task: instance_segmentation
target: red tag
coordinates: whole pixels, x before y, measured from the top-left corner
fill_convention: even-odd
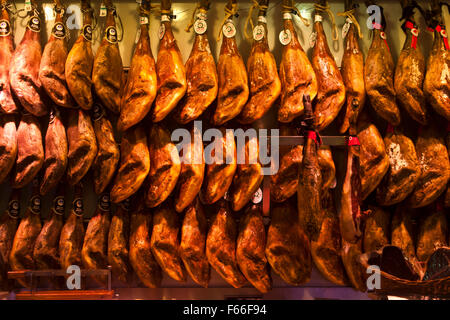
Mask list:
[[[448,37],[445,29],[439,25],[436,27],[436,31],[439,32],[443,39],[446,50],[449,50],[449,46]]]
[[[322,143],[322,141],[320,135],[319,135],[314,131],[308,131],[307,134],[307,138],[315,141],[316,144],[321,145]]]
[[[357,136],[349,136],[348,139],[348,146],[360,146],[360,144],[359,140]]]
[[[410,21],[406,21],[406,25],[405,23],[406,28],[410,29],[412,34],[412,38],[411,47],[415,49],[417,48],[417,41],[419,32],[418,29],[415,28],[414,24]]]

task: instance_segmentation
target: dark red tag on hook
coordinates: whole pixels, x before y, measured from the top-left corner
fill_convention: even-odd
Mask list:
[[[415,49],[417,48],[417,43],[419,32],[419,30],[414,26],[413,22],[409,21],[406,21],[405,26],[407,28],[411,30],[412,38],[411,47]]]
[[[350,146],[360,146],[360,144],[359,140],[357,136],[350,136],[348,137],[348,141],[347,145]]]

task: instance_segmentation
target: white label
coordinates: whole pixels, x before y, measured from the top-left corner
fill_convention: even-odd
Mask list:
[[[149,24],[149,20],[148,17],[144,16],[140,16],[140,23],[141,25],[148,24]]]
[[[208,14],[204,13],[201,12],[197,14],[197,18],[203,20],[207,20],[207,15]]]
[[[267,20],[265,16],[258,16],[258,22],[265,23],[267,23]]]
[[[292,36],[290,30],[282,30],[279,35],[279,39],[281,44],[286,45],[290,43],[292,39]]]
[[[161,18],[161,22],[170,22],[170,16],[168,15],[162,15]]]
[[[261,189],[262,188],[258,188],[258,189],[255,193],[252,198],[252,202],[255,204],[257,204],[261,202],[262,201],[263,193]]]
[[[160,40],[164,37],[165,31],[165,25],[163,24],[161,24],[159,28],[158,35]]]
[[[320,15],[315,15],[314,21],[317,22],[322,22],[323,20],[322,16]]]
[[[316,42],[317,37],[317,33],[316,32],[312,32],[309,38],[309,41],[310,47],[314,47]]]
[[[32,9],[31,1],[29,0],[25,0],[25,3],[24,10],[27,12],[31,11]]]
[[[384,40],[386,40],[386,36],[385,32],[381,31],[383,32],[380,32],[380,37]]]
[[[52,7],[49,6],[45,6],[44,9],[45,21],[51,21],[55,20],[56,16],[56,14]]]
[[[254,40],[259,41],[263,39],[265,35],[265,31],[263,26],[262,25],[258,25],[254,28],[253,32],[253,36]]]
[[[137,31],[135,40],[135,44],[137,44],[139,40],[141,34],[141,30],[140,27]]]
[[[291,13],[285,12],[283,15],[283,19],[288,20],[292,20],[292,16]]]
[[[350,27],[350,25],[352,22],[351,20],[347,18],[346,22],[343,27],[342,30],[342,38],[345,38],[349,31]]]
[[[231,20],[228,20],[223,26],[222,30],[223,34],[225,37],[230,38],[234,37],[236,34],[236,28],[234,24]]]
[[[100,8],[100,12],[99,16],[101,17],[105,17],[107,14],[107,10],[105,5],[103,4],[105,3],[102,3]]]
[[[207,29],[207,24],[205,20],[203,19],[197,19],[194,24],[194,30],[197,34],[201,34],[200,35],[205,33]]]
[[[412,35],[416,37],[419,35],[419,30],[415,28],[412,28],[411,31]]]
[[[445,38],[448,38],[448,36],[445,29],[442,29],[440,32],[441,36]]]

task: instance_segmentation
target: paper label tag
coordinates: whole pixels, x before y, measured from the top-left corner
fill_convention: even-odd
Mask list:
[[[98,204],[98,208],[103,211],[110,211],[110,197],[108,193],[103,193]]]
[[[41,211],[41,199],[39,195],[35,195],[37,196],[33,196],[30,201],[30,211],[34,214],[39,215]]]
[[[0,20],[0,37],[2,37],[9,36],[11,33],[11,29],[10,22],[7,20]]]
[[[265,16],[258,16],[258,22],[265,23],[267,23],[267,20]]]
[[[161,22],[170,22],[171,20],[169,15],[161,15]]]
[[[64,39],[66,36],[66,30],[64,24],[61,22],[57,22],[53,27],[52,31],[52,35],[57,38],[62,39]]]
[[[315,15],[314,22],[322,22],[323,21],[323,17],[320,15]]]
[[[36,16],[34,16],[30,18],[27,24],[27,28],[34,32],[40,32],[41,28],[40,27],[40,19]]]
[[[73,208],[73,210],[74,214],[78,216],[82,216],[84,212],[83,200],[81,198],[77,198],[75,199],[74,200],[72,204]]]
[[[52,209],[55,214],[60,215],[64,215],[65,211],[65,200],[63,196],[57,196],[53,201],[53,207]]]
[[[203,20],[207,20],[207,15],[208,14],[204,13],[201,12],[197,14],[197,18]]]
[[[140,38],[141,33],[141,29],[139,28],[136,33],[135,42],[135,44],[137,44]]]
[[[381,33],[380,31],[380,37],[384,40],[386,40],[386,34],[383,30]]]
[[[316,32],[312,32],[309,38],[309,41],[310,47],[314,47],[316,42],[317,37],[317,33]]]
[[[32,5],[30,0],[25,0],[24,10],[27,12],[31,11],[32,9]]]
[[[257,204],[261,202],[263,197],[263,193],[261,188],[258,188],[258,189],[254,194],[252,197],[252,202],[255,204]]]
[[[284,13],[283,14],[283,19],[286,20],[292,20],[292,14],[287,12],[286,12]]]
[[[345,24],[344,25],[342,29],[342,38],[345,38],[349,31],[350,27],[350,26],[352,22],[351,20],[347,19]]]
[[[105,17],[107,14],[107,10],[105,4],[102,2],[100,9],[100,11],[99,16],[101,17]]]
[[[164,37],[165,33],[165,25],[163,24],[161,24],[159,28],[158,35],[160,40]]]
[[[279,40],[281,44],[286,45],[290,43],[292,39],[292,36],[290,30],[282,30],[279,35]]]
[[[419,35],[419,30],[415,28],[412,28],[411,31],[412,35],[416,37]]]
[[[234,37],[236,34],[236,28],[234,24],[231,20],[228,20],[223,26],[222,30],[223,34],[225,37],[230,38]]]
[[[81,32],[84,39],[90,42],[92,42],[92,26],[89,24],[85,24],[87,25],[84,25]]]
[[[207,24],[205,20],[203,19],[197,19],[194,24],[194,30],[196,34],[200,34],[200,35],[205,33],[207,29]]]
[[[113,26],[111,26],[107,28],[105,32],[105,37],[107,41],[113,44],[115,44],[118,42],[117,35],[117,31],[115,27]]]
[[[140,16],[140,23],[141,25],[148,24],[149,24],[149,20],[147,16]]]
[[[18,219],[19,218],[20,210],[20,202],[17,200],[11,200],[8,205],[8,207],[7,211],[9,216],[14,219]]]
[[[254,40],[259,41],[263,39],[265,35],[265,30],[263,26],[261,25],[257,25],[253,30],[253,36]]]
[[[448,36],[445,29],[442,29],[440,32],[441,36],[445,38],[448,38]]]

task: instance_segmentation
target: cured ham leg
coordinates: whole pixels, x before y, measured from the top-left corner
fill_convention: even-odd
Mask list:
[[[249,77],[250,97],[248,101],[242,110],[238,117],[238,121],[244,124],[249,124],[259,119],[270,109],[281,93],[281,82],[278,73],[275,59],[268,46],[266,18],[265,17],[269,0],[259,0],[260,9],[258,15],[258,23],[253,31],[254,38],[250,54],[247,63],[247,72]]]
[[[443,116],[450,122],[450,49],[448,44],[447,35],[441,12],[440,4],[436,1],[432,1],[433,12],[438,14],[435,18],[439,24],[431,26],[434,31],[434,40],[432,48],[427,61],[427,69],[423,85],[423,89],[426,99],[437,113]]]
[[[4,183],[3,182],[11,171],[14,165],[18,151],[17,140],[17,134],[16,130],[15,117],[11,115],[1,115],[0,118],[0,183]]]
[[[189,275],[195,282],[203,287],[207,288],[210,278],[210,267],[207,259],[205,250],[206,246],[206,240],[208,229],[208,222],[207,222],[204,210],[198,198],[196,198],[193,203],[186,208],[181,230],[180,256]]]
[[[142,196],[138,199],[138,203],[132,211],[131,218],[129,245],[129,256],[130,264],[141,281],[144,285],[150,288],[155,288],[160,286],[162,278],[162,274],[161,269],[155,259],[151,250],[151,244],[150,242],[153,224],[153,215],[144,205],[144,197]]]
[[[81,8],[83,12],[83,25],[80,34],[71,49],[68,55],[65,64],[65,75],[67,86],[77,105],[86,110],[91,109],[93,104],[92,89],[92,80],[91,76],[93,67],[94,57],[91,44],[92,40],[92,19],[93,11],[88,0],[81,0]]]
[[[161,0],[161,20],[160,33],[161,31],[159,48],[156,65],[157,79],[157,94],[152,112],[152,121],[158,122],[164,119],[177,105],[186,92],[187,87],[186,76],[186,71],[181,54],[173,34],[171,26],[171,0]]]
[[[180,227],[178,215],[168,202],[166,202],[154,210],[153,221],[153,228],[151,238],[151,250],[156,260],[166,274],[176,281],[186,281],[186,274],[180,255],[180,244],[179,231]]]
[[[21,188],[29,184],[42,168],[44,160],[44,154],[42,136],[39,123],[37,118],[30,114],[23,114],[17,131],[17,144],[18,148],[16,166],[13,175],[12,188]]]
[[[4,113],[18,113],[18,107],[15,102],[12,95],[10,83],[10,73],[9,75],[10,66],[14,50],[14,42],[9,14],[7,7],[7,0],[2,0],[1,3],[2,7],[0,11],[0,15],[3,26],[0,29],[0,110]]]
[[[127,199],[122,202],[119,205],[111,220],[108,237],[107,252],[107,263],[112,266],[112,272],[113,276],[123,283],[127,283],[130,276],[131,269],[129,263],[129,247],[130,217],[130,201]]]
[[[104,3],[107,8],[106,24],[105,25],[104,36],[95,56],[92,74],[92,79],[97,96],[99,97],[103,105],[116,114],[120,112],[120,103],[122,92],[122,86],[124,75],[122,61],[118,45],[118,33],[115,22],[116,10],[111,0],[105,0]]]
[[[236,0],[229,0],[226,6],[227,11],[226,16],[228,18],[222,27],[222,43],[220,51],[219,60],[217,65],[218,79],[218,93],[217,106],[213,118],[214,125],[221,125],[237,116],[241,111],[248,99],[249,93],[248,80],[248,76],[246,68],[238,49],[235,36],[236,32],[236,28],[233,22],[233,13],[237,12],[237,7]]]
[[[365,223],[365,228],[363,242],[363,252],[369,252],[376,251],[382,248],[390,243],[390,226],[391,224],[390,213],[378,207],[371,206],[370,208],[373,212],[372,216],[368,217]]]
[[[55,0],[56,19],[48,41],[44,49],[40,63],[39,78],[45,91],[54,103],[62,107],[76,107],[74,99],[71,96],[66,84],[65,67],[68,52],[68,48],[66,39],[68,30],[65,24],[66,20],[64,14],[65,10],[62,6],[60,0]]]
[[[62,121],[59,111],[55,109],[50,112],[49,122],[45,138],[45,156],[43,168],[44,172],[43,180],[41,184],[40,191],[41,195],[45,195],[50,191],[55,188],[63,176],[66,170],[68,161],[68,145],[66,133],[66,130]]]
[[[7,272],[9,269],[9,257],[13,242],[16,231],[19,223],[20,209],[20,194],[18,190],[14,190],[11,195],[8,204],[7,208],[0,218],[0,289],[4,284],[6,287],[7,277]]]
[[[393,80],[394,74],[394,63],[386,38],[386,34],[384,31],[386,24],[383,12],[382,12],[382,21],[381,25],[374,25],[372,39],[373,39],[366,58],[364,71],[366,91],[368,98],[372,107],[379,116],[393,125],[396,126],[400,124],[400,111],[396,103],[396,99]]]
[[[70,110],[69,117],[69,122],[67,132],[68,143],[69,147],[68,152],[68,158],[67,179],[70,185],[76,185],[86,174],[90,168],[97,154],[98,148],[95,134],[90,117],[86,112],[81,109],[76,110]]]
[[[221,200],[218,204],[218,211],[213,219],[209,229],[206,241],[206,256],[212,268],[226,281],[235,288],[239,288],[246,284],[246,280],[239,269],[236,258],[236,246],[237,234],[238,232],[236,223],[229,208],[225,200]]]
[[[121,102],[120,116],[116,127],[122,132],[137,124],[147,115],[156,96],[157,84],[156,68],[150,45],[149,28],[149,16],[144,12],[150,9],[150,1],[144,1],[141,6],[140,15],[140,35],[132,60]]]
[[[64,186],[60,183],[58,192],[52,203],[50,211],[38,236],[34,247],[33,256],[37,269],[56,269],[60,268],[59,249],[59,242],[60,236],[64,223],[65,204],[64,191]]]
[[[209,0],[201,0],[200,3],[199,13],[194,28],[196,34],[192,50],[185,66],[186,68],[187,89],[185,95],[177,107],[174,117],[181,124],[186,124],[198,118],[217,97],[218,89],[218,77],[215,62],[211,52],[206,30],[206,17],[210,2]]]
[[[74,198],[69,216],[66,221],[61,231],[59,242],[59,253],[60,265],[62,269],[67,270],[68,267],[72,265],[82,266],[81,254],[85,232],[85,228],[83,222],[84,209],[82,189],[81,184],[76,184],[74,192]]]
[[[411,11],[411,16],[406,17],[404,28],[406,35],[406,39],[398,60],[395,71],[394,86],[398,103],[403,107],[414,120],[425,125],[428,121],[428,113],[426,109],[424,94],[422,90],[425,73],[425,60],[421,50],[420,43],[417,38],[419,31],[413,17],[415,11]],[[403,1],[404,4],[409,1]]]
[[[265,254],[266,236],[261,210],[258,206],[251,206],[240,220],[236,249],[236,257],[239,268],[251,284],[259,291],[263,293],[266,293],[272,289],[272,280],[270,276],[267,259]]]
[[[93,125],[98,147],[97,154],[92,164],[94,183],[94,191],[99,195],[104,191],[114,177],[120,158],[120,154],[119,147],[115,140],[113,127],[109,119],[108,119],[102,106],[95,104],[94,109]]]
[[[27,26],[22,40],[15,50],[11,60],[9,72],[11,88],[21,104],[27,111],[36,116],[43,116],[49,111],[46,103],[46,97],[39,78],[39,71],[41,60],[42,50],[40,42],[41,21],[39,17],[35,14],[35,10],[30,10],[27,16]],[[36,1],[32,0],[31,3],[34,8],[36,8]]]
[[[39,193],[39,183],[36,178],[33,182],[33,194],[29,202],[29,206],[16,231],[9,257],[9,263],[11,270],[16,271],[20,270],[35,269],[36,265],[33,256],[33,252],[36,240],[42,228],[40,216],[41,210],[41,199]],[[28,287],[27,280],[19,279],[18,281],[23,287]]]
[[[121,142],[120,149],[121,156],[120,165],[115,178],[113,186],[110,193],[112,203],[118,203],[125,200],[138,191],[147,176],[150,169],[150,160],[146,134],[143,127],[139,125],[125,132]]]
[[[426,216],[421,219],[420,224],[417,241],[417,247],[416,251],[418,259],[423,262],[426,262],[430,256],[434,253],[436,249],[447,246],[447,234],[448,230],[447,217],[442,207],[440,207],[431,212]]]
[[[284,29],[282,33],[285,37],[282,53],[282,57],[280,66],[281,92],[281,101],[278,113],[278,121],[285,123],[291,122],[295,118],[304,114],[303,95],[309,95],[312,101],[317,96],[318,86],[316,75],[312,66],[298,39],[291,14],[292,0],[285,0],[283,3],[285,9],[283,9]]]

